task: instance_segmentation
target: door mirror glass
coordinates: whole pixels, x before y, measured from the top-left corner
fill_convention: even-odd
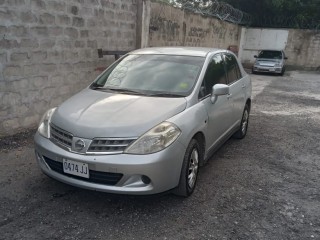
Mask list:
[[[258,58],[258,56],[256,55],[254,55],[254,58]]]
[[[289,57],[284,57],[285,60],[289,59],[287,58]]]

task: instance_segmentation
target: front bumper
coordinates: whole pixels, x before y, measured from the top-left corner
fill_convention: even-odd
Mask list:
[[[254,65],[252,70],[255,72],[259,72],[272,73],[281,73],[282,71],[282,67],[274,67],[268,66]]]
[[[179,141],[175,141],[172,145],[162,151],[153,154],[145,155],[118,154],[112,155],[88,155],[72,153],[59,147],[47,139],[36,133],[35,138],[35,146],[36,156],[39,166],[45,174],[57,180],[77,187],[105,192],[127,194],[146,195],[160,193],[175,188],[178,184],[183,160],[186,149]],[[109,184],[102,183],[79,177],[65,174],[52,166],[62,166],[63,159],[66,159],[88,164],[89,169],[92,173],[105,174],[112,177],[117,176],[116,181]],[[150,182],[142,180],[146,177],[149,178]]]

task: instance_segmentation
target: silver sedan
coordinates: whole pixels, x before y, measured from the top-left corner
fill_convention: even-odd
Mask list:
[[[286,57],[284,52],[279,50],[261,50],[258,56],[255,55],[256,60],[252,68],[252,73],[256,74],[257,73],[261,72],[262,73],[273,73],[278,74],[282,76],[284,75],[286,69],[285,62],[288,58]]]
[[[188,196],[194,191],[200,166],[230,137],[243,138],[247,132],[251,102],[251,80],[234,54],[230,51],[217,49],[175,47],[177,48],[151,48],[136,50],[122,57],[107,69],[89,86],[57,107],[49,110],[44,114],[35,137],[36,158],[42,171],[49,176],[64,183],[83,188],[113,193],[132,194],[154,194],[171,190],[177,195]]]

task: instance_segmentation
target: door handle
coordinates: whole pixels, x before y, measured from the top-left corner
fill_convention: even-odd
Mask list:
[[[244,83],[242,86],[242,88],[245,88],[246,87]]]
[[[228,99],[232,98],[232,94],[228,94],[227,97]]]

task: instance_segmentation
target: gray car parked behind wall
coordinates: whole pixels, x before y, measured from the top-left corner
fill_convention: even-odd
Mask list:
[[[261,72],[268,73],[273,73],[281,75],[281,76],[284,75],[286,66],[285,65],[285,60],[288,59],[283,51],[279,50],[261,50],[258,56],[255,55],[256,60],[253,67],[252,68],[252,73],[257,73]]]
[[[103,72],[91,85],[56,108],[50,109],[43,117],[35,137],[36,158],[42,171],[49,176],[62,182],[83,188],[114,193],[133,194],[153,194],[171,190],[178,195],[187,196],[191,194],[195,187],[200,165],[203,165],[213,152],[231,136],[242,138],[246,135],[251,104],[251,81],[234,54],[230,51],[216,49],[175,47],[177,48],[150,48],[133,51],[120,59]]]

